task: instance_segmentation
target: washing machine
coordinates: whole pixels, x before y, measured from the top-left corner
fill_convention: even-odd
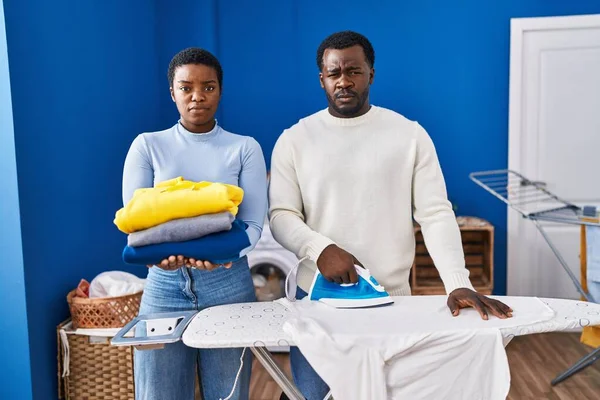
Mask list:
[[[253,250],[248,253],[248,261],[254,284],[256,295],[258,301],[272,301],[285,296],[285,280],[288,273],[296,266],[298,259],[295,254],[285,249],[274,239],[269,226],[268,221],[264,224],[261,237]],[[284,346],[282,347],[268,348],[268,350],[276,352],[288,352],[290,347]]]

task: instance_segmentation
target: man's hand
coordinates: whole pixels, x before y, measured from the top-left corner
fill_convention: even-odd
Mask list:
[[[484,320],[488,320],[488,313],[490,312],[498,318],[504,319],[512,317],[512,309],[503,303],[494,299],[488,298],[472,290],[465,288],[460,288],[451,292],[448,298],[447,304],[452,313],[453,317],[459,315],[459,310],[462,308],[467,308],[472,307],[476,309]]]
[[[346,283],[355,283],[359,280],[354,265],[362,265],[353,255],[335,245],[330,245],[324,249],[317,261],[317,265],[321,273],[328,281],[332,281],[339,284]]]

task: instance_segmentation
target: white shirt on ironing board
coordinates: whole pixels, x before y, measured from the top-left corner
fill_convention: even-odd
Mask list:
[[[513,297],[504,299],[514,310],[513,318],[501,319],[491,316],[489,320],[482,320],[475,309],[461,310],[461,318],[454,317],[448,312],[445,296],[417,296],[413,297],[396,297],[394,305],[369,309],[336,309],[316,301],[305,300],[292,302],[282,298],[278,301],[293,312],[284,325],[284,331],[290,335],[303,354],[331,389],[334,398],[349,400],[384,400],[391,399],[430,400],[504,400],[508,394],[510,386],[509,366],[500,329],[531,325],[547,321],[554,317],[554,311],[537,298]]]
[[[307,257],[298,268],[298,286],[307,292],[312,281],[318,257],[327,246],[334,243],[355,256],[391,295],[410,295],[409,276],[415,253],[413,217],[421,226],[427,248],[440,274],[447,293],[461,287],[473,289],[465,263],[460,233],[451,205],[447,198],[445,183],[434,146],[426,131],[418,124],[393,111],[373,105],[367,113],[355,118],[336,118],[325,109],[302,119],[279,137],[272,154],[269,196],[271,229],[276,240],[300,258]]]

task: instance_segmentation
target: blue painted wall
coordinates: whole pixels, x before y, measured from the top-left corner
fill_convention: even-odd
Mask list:
[[[119,258],[124,238],[112,224],[114,212],[119,207],[122,164],[131,140],[141,131],[162,129],[174,123],[178,114],[168,94],[167,63],[176,52],[187,46],[203,46],[217,54],[224,67],[224,94],[218,117],[224,128],[258,138],[269,162],[272,148],[280,132],[302,117],[327,105],[318,83],[315,56],[317,46],[325,36],[337,30],[356,29],[371,38],[377,53],[375,84],[372,89],[372,101],[420,121],[427,128],[436,143],[451,197],[461,213],[488,218],[496,227],[496,293],[505,293],[506,208],[467,180],[470,171],[507,167],[509,20],[514,17],[600,13],[598,0],[506,0],[500,3],[467,0],[450,4],[434,0],[361,2],[349,0],[342,5],[327,5],[317,0],[260,1],[220,0],[90,1],[86,2],[23,0],[4,3],[12,95],[12,121],[10,115],[6,64],[0,64],[0,182],[13,194],[2,198],[2,209],[10,212],[0,228],[0,247],[15,269],[0,271],[0,301],[10,301],[17,328],[11,348],[0,348],[24,362],[0,376],[16,378],[7,387],[23,386],[25,396],[29,380],[26,341],[31,355],[33,398],[52,399],[56,392],[55,326],[68,316],[65,294],[82,278],[91,279],[100,271],[125,268]],[[20,255],[18,206],[21,218],[23,263]],[[15,145],[19,195],[17,199],[17,175],[14,168]],[[22,318],[26,301],[27,321]],[[132,271],[143,276],[143,268]]]
[[[179,0],[175,2],[171,0],[156,0],[157,17],[157,30],[156,39],[158,51],[158,67],[160,75],[160,88],[159,99],[161,120],[166,128],[175,124],[179,117],[176,107],[170,96],[169,89],[169,83],[167,77],[168,65],[174,55],[183,49],[189,47],[203,47],[217,56],[218,48],[217,31],[219,6],[220,0]],[[221,107],[217,112],[217,119],[221,122]]]
[[[163,128],[159,116],[159,96],[163,82],[159,73],[156,37],[156,12],[153,1],[64,1],[20,0],[5,2],[5,10],[12,95],[27,298],[27,310],[34,399],[49,399],[56,396],[56,326],[69,315],[65,295],[83,278],[90,280],[103,270],[124,269],[120,254],[125,238],[112,223],[115,211],[121,206],[121,182],[124,157],[133,138],[142,131]],[[3,294],[9,279],[0,281]],[[146,273],[145,268],[130,269],[139,274]],[[9,272],[2,267],[3,275]]]
[[[26,297],[22,248],[17,175],[10,84],[3,7],[3,0],[0,0],[0,186],[2,190],[0,197],[0,250],[3,260],[0,270],[0,329],[2,336],[0,343],[0,354],[3,361],[0,365],[0,399],[21,399],[26,400],[31,398],[31,380],[30,357],[28,341],[29,336],[26,309]]]
[[[223,123],[227,129],[257,137],[268,158],[279,133],[303,116],[326,107],[326,99],[319,85],[315,51],[324,38],[335,31],[350,29],[363,33],[372,41],[376,52],[375,80],[371,90],[371,102],[392,109],[420,122],[428,131],[435,142],[451,199],[458,207],[458,214],[479,216],[489,220],[495,227],[495,293],[504,294],[506,290],[506,207],[469,180],[468,173],[479,170],[506,168],[508,160],[508,102],[510,18],[524,17],[600,13],[600,2],[596,0],[524,0],[443,2],[438,0],[403,1],[392,0],[368,2],[349,0],[341,4],[326,4],[318,0],[280,1],[244,2],[232,0],[221,0],[218,33],[219,42],[218,55],[224,66],[228,86],[222,103]]]

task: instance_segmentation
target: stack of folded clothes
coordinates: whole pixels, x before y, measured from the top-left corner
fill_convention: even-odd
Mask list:
[[[219,264],[223,264],[239,259],[241,251],[250,245],[246,231],[247,225],[241,220],[235,217],[243,198],[243,190],[237,186],[219,183],[187,181],[180,177],[159,183],[154,188],[137,189],[131,200],[116,213],[114,222],[118,229],[128,235],[128,242],[123,252],[124,263],[148,265],[155,264],[172,255],[178,255]]]

